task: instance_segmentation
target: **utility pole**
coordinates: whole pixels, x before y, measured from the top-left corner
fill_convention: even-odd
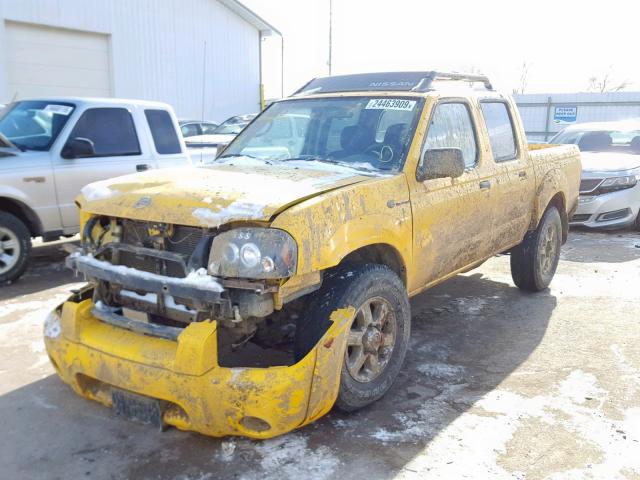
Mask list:
[[[328,73],[330,77],[332,73],[332,6],[333,0],[329,0],[329,34],[328,57]]]

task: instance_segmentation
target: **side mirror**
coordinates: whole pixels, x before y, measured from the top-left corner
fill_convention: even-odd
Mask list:
[[[61,152],[61,156],[66,159],[71,159],[91,157],[96,155],[94,144],[92,141],[86,138],[76,137],[75,138],[68,140]]]
[[[465,166],[462,150],[458,148],[437,148],[426,150],[423,157],[417,172],[417,180],[422,181],[440,178],[457,178],[464,174]]]

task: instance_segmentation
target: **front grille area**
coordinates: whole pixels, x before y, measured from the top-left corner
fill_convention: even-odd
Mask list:
[[[582,193],[586,193],[590,192],[594,190],[602,183],[603,179],[601,178],[597,178],[595,179],[582,179],[580,183],[580,192]]]
[[[173,228],[172,235],[166,238],[164,244],[167,251],[181,254],[187,257],[192,253],[203,236],[205,231],[201,228],[175,225]],[[153,224],[147,222],[131,221],[128,220],[123,223],[123,237],[122,242],[133,246],[141,246],[149,248],[154,247],[149,231]]]

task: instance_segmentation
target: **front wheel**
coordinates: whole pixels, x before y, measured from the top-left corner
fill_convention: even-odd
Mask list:
[[[558,210],[554,207],[549,207],[543,216],[536,230],[528,233],[520,245],[513,248],[510,261],[512,277],[515,284],[521,289],[534,292],[540,291],[548,287],[552,280],[558,265],[562,240],[562,221]]]
[[[20,277],[25,271],[31,247],[31,240],[29,231],[22,221],[13,215],[5,212],[0,212],[0,284],[10,282]]]
[[[374,264],[366,264],[339,269],[325,278],[323,287],[317,296],[313,310],[297,329],[296,348],[301,354],[310,351],[327,328],[327,320],[333,311],[343,308],[354,307],[355,314],[347,336],[347,344],[341,371],[340,386],[336,406],[344,411],[354,411],[378,400],[390,389],[402,366],[408,347],[411,316],[407,293],[402,282],[395,273],[386,266]]]

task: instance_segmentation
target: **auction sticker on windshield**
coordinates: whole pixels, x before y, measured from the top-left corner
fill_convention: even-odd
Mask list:
[[[385,98],[381,99],[371,99],[366,106],[365,109],[378,109],[393,110],[410,111],[414,109],[416,101],[412,100],[400,99],[392,99]]]
[[[69,115],[73,109],[72,107],[64,105],[54,104],[48,104],[43,110],[43,111],[62,115]]]

